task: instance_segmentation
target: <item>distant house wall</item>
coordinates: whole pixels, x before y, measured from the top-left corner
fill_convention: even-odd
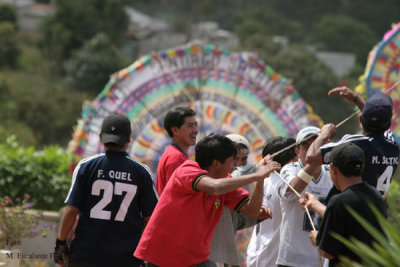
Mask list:
[[[355,55],[351,53],[337,52],[317,52],[316,54],[317,58],[324,62],[334,73],[336,75],[340,77],[342,77],[348,74],[350,70],[354,67],[356,59]]]

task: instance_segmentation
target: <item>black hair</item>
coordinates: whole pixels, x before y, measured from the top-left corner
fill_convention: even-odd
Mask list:
[[[364,131],[370,134],[382,134],[387,130],[388,130],[391,124],[389,121],[389,123],[382,126],[376,126],[378,125],[372,126],[374,125],[369,125],[362,120],[361,121],[362,126],[364,130]]]
[[[267,140],[264,145],[262,152],[262,156],[264,157],[269,154],[271,155],[289,146],[294,144],[296,142],[295,139],[291,138],[287,138],[279,136],[275,137],[273,137]],[[292,146],[292,147],[282,152],[275,156],[274,156],[273,160],[278,162],[279,163],[283,166],[285,165],[296,156],[295,150],[295,146]]]
[[[184,123],[185,118],[190,116],[194,116],[196,115],[195,111],[189,108],[183,107],[178,107],[168,112],[166,115],[164,119],[164,127],[167,131],[169,136],[173,138],[173,134],[171,129],[172,127],[176,127],[180,128]]]
[[[364,169],[365,164],[363,162],[361,165],[361,168],[358,169],[353,167],[353,169],[351,169],[340,167],[334,164],[339,170],[342,174],[342,175],[346,177],[346,178],[356,176],[361,176],[362,173]]]
[[[228,138],[222,135],[211,133],[203,138],[196,144],[195,149],[195,161],[199,164],[200,168],[205,169],[211,165],[214,160],[218,160],[219,162],[223,164],[227,158],[231,157],[231,156],[235,157],[237,152],[237,147],[234,142],[233,142]]]

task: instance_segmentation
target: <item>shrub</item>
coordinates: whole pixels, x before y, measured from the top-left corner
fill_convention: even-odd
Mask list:
[[[34,147],[23,147],[19,145],[14,137],[9,137],[5,144],[0,144],[0,196],[8,196],[12,198],[21,198],[26,194],[31,195],[31,202],[35,203],[35,208],[50,210],[58,210],[64,205],[63,202],[68,192],[71,180],[69,173],[70,165],[72,161],[72,155],[61,148],[57,146],[49,146],[40,151],[36,151]]]
[[[8,22],[0,22],[0,67],[16,67],[20,51],[17,45],[16,31],[15,27],[12,23]]]

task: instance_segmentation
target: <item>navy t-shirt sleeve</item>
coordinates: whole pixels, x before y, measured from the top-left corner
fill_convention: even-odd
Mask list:
[[[71,205],[80,209],[81,211],[83,208],[83,206],[87,197],[87,183],[86,179],[87,179],[85,172],[85,165],[81,164],[78,164],[74,171],[72,178],[72,182],[70,190],[67,197],[65,201],[66,204]]]
[[[142,175],[141,192],[139,200],[139,207],[143,217],[150,216],[152,213],[158,201],[158,195],[155,188],[153,181],[150,174],[147,170],[143,170]]]

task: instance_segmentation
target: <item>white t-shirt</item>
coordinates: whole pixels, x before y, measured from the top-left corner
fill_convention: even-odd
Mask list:
[[[279,243],[279,231],[282,217],[281,215],[280,198],[278,194],[278,190],[279,186],[282,182],[280,178],[276,174],[272,173],[270,177],[264,180],[264,190],[263,205],[271,209],[272,213],[272,219],[264,220],[254,227],[253,233],[247,249],[247,267],[259,267],[276,266],[275,263],[278,255]]]
[[[280,202],[282,213],[282,221],[280,231],[279,253],[278,254],[277,264],[281,265],[319,267],[318,253],[317,248],[312,245],[309,236],[312,227],[308,217],[306,211],[302,210],[299,204],[297,195],[291,191],[285,194],[288,186],[283,182],[279,188]],[[302,195],[305,196],[305,192],[309,192],[315,195],[318,200],[324,203],[325,199],[333,184],[330,178],[329,171],[329,165],[322,165],[320,175],[317,179],[313,179],[302,192]],[[281,170],[281,175],[289,184],[295,178],[303,166],[300,161],[287,164]],[[318,231],[318,224],[322,219],[313,211],[309,211],[315,227]]]

